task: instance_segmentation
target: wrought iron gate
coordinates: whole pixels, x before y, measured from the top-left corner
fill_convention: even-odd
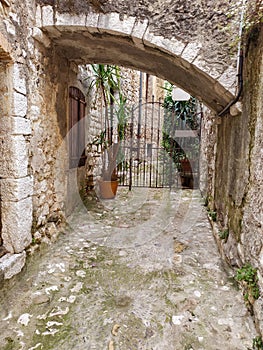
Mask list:
[[[164,108],[160,102],[153,102],[141,104],[132,110],[123,130],[123,139],[120,145],[118,159],[118,174],[120,185],[132,187],[150,187],[159,188],[176,186],[177,187],[188,187],[193,188],[197,186],[199,173],[199,134],[199,130],[195,124],[195,129],[190,129],[185,120],[183,120],[174,113]]]

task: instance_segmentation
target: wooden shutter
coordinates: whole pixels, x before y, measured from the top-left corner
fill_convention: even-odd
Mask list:
[[[86,108],[85,98],[82,92],[78,88],[74,87],[70,87],[69,92],[69,126],[71,130],[70,134],[69,143],[69,164],[70,168],[74,168],[85,165],[86,156],[85,155],[85,106]]]

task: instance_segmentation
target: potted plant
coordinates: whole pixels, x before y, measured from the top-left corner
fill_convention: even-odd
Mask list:
[[[97,91],[100,91],[103,103],[104,113],[104,129],[92,143],[100,147],[102,162],[102,167],[101,176],[98,181],[100,192],[100,197],[106,199],[113,199],[116,195],[118,185],[117,166],[117,160],[120,155],[121,142],[125,136],[125,126],[127,122],[128,110],[126,104],[126,100],[121,91],[119,67],[108,65],[98,64],[96,65],[92,65],[93,75],[89,88],[96,87]],[[117,119],[117,126],[114,130],[114,118]]]
[[[162,145],[173,161],[175,166],[177,169],[181,179],[182,187],[193,188],[194,177],[194,173],[199,157],[199,132],[200,125],[201,107],[199,107],[198,101],[191,96],[189,100],[181,101],[173,100],[172,92],[173,86],[169,82],[164,89],[166,90],[166,94],[163,105],[165,110]],[[186,131],[190,130],[194,132],[189,135],[195,135],[195,137],[191,136],[187,136],[187,134],[180,136],[176,136],[176,130]]]

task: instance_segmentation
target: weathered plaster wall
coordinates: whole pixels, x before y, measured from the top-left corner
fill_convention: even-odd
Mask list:
[[[261,235],[262,231],[262,198],[261,194],[262,190],[262,63],[263,31],[256,29],[250,36],[246,51],[244,75],[243,113],[236,117],[229,116],[222,119],[221,123],[218,127],[215,192],[215,205],[218,212],[218,221],[223,226],[228,226],[236,242],[240,243],[238,253],[232,262],[240,264],[240,259],[244,262],[249,260],[258,265],[262,239]]]
[[[248,52],[246,58],[247,63],[245,73],[245,77],[249,83],[245,87],[244,101],[245,109],[244,113],[250,116],[248,128],[250,133],[248,156],[249,166],[248,170],[249,176],[249,182],[246,188],[246,197],[245,197],[241,230],[239,251],[242,261],[251,261],[252,265],[258,268],[259,282],[261,289],[261,297],[255,302],[254,307],[255,313],[261,333],[263,335],[263,240],[263,169],[263,77],[263,25],[256,27],[250,34],[248,41]]]
[[[263,300],[262,295],[263,287],[263,220],[262,216],[263,200],[262,194],[263,190],[262,165],[263,156],[262,152],[263,148],[263,98],[263,28],[262,24],[255,27],[248,35],[245,55],[243,99],[242,97],[243,110],[241,114],[235,117],[229,115],[222,118],[216,128],[213,135],[217,135],[215,147],[216,151],[214,187],[212,183],[212,178],[208,178],[208,185],[209,210],[215,210],[217,214],[216,223],[213,224],[220,251],[230,264],[238,268],[248,262],[258,269],[259,284],[261,292],[261,297],[253,304],[256,320],[261,333],[263,334],[263,314],[262,310]],[[227,239],[219,239],[218,232],[226,229],[230,231]],[[206,128],[210,128],[210,121],[206,120]],[[213,152],[211,148],[208,153],[213,159]],[[208,140],[213,141],[214,137],[209,138],[207,133]]]

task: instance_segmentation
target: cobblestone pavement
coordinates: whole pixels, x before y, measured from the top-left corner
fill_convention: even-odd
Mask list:
[[[86,200],[86,207],[78,208],[69,219],[69,226],[52,245],[42,248],[31,257],[22,273],[8,282],[1,291],[0,336],[0,349],[32,349],[129,350],[217,350],[246,350],[252,348],[253,339],[256,335],[253,322],[246,309],[242,295],[226,267],[220,259],[198,190],[182,190],[173,191],[163,190],[135,189],[130,193],[123,187],[115,200],[99,201],[90,195]]]

